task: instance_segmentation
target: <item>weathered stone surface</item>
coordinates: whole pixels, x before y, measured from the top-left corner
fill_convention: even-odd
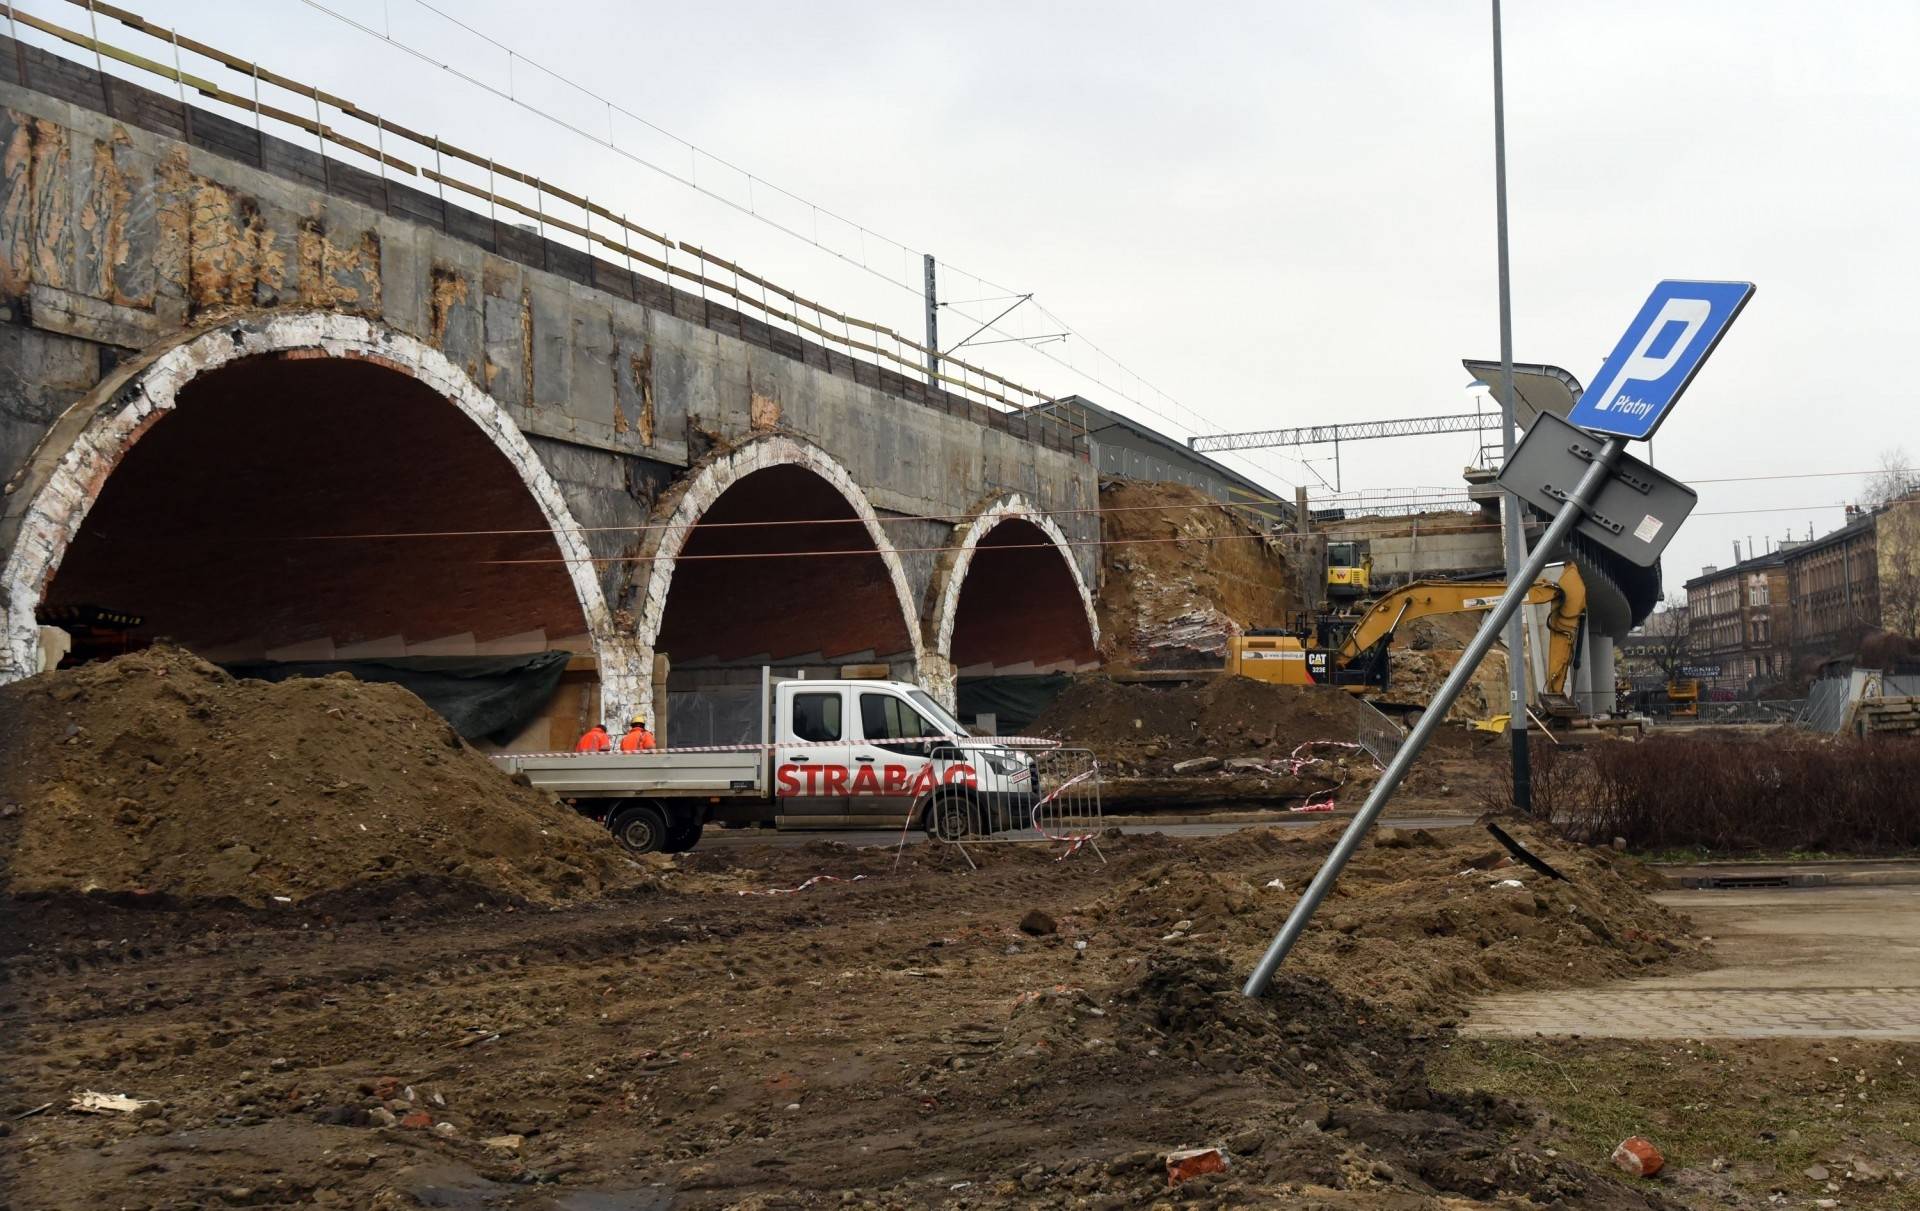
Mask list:
[[[650,689],[651,656],[677,548],[658,549],[659,524],[689,528],[728,484],[769,465],[804,465],[846,498],[883,555],[885,585],[899,604],[923,679],[949,693],[953,671],[944,655],[973,546],[1002,519],[1032,517],[1056,543],[1095,533],[1091,516],[1043,514],[1092,504],[1096,477],[1086,459],[984,424],[958,402],[927,407],[923,385],[819,347],[751,315],[740,318],[653,279],[588,265],[584,255],[406,184],[332,171],[313,151],[196,111],[193,145],[33,91],[0,82],[0,473],[20,483],[0,514],[6,668],[21,666],[33,606],[121,452],[169,413],[187,381],[236,357],[296,352],[379,360],[443,393],[488,433],[556,523],[617,706]],[[1062,548],[1082,587],[1096,575],[1092,547]],[[611,293],[579,283],[617,282]]]

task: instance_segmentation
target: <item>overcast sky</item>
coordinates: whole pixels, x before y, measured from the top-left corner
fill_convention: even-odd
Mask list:
[[[627,210],[635,221],[723,254],[824,302],[918,333],[917,258],[774,194],[768,182],[952,266],[942,294],[958,301],[992,294],[961,271],[1036,297],[1126,367],[1108,365],[1078,339],[1043,346],[1106,386],[1013,344],[978,350],[987,364],[1047,392],[1081,391],[1174,432],[1287,426],[1461,411],[1469,405],[1460,358],[1498,354],[1488,6],[1477,2],[1184,4],[619,3],[435,0],[444,10],[760,179],[755,186],[618,114],[610,129],[623,147],[829,243],[865,270],[482,91],[296,0],[145,0],[143,15]],[[1747,278],[1759,291],[1654,444],[1657,464],[1686,479],[1865,470],[1896,445],[1915,453],[1911,278],[1920,264],[1920,3],[1687,0],[1508,4],[1506,49],[1516,357],[1560,364],[1587,381],[1658,278]],[[1668,549],[1669,589],[1750,538],[1833,529],[1861,476],[1700,484],[1701,508]],[[332,8],[604,137],[607,110],[499,51],[412,0],[324,0]],[[1345,488],[1455,487],[1476,443],[1463,435],[1345,447]],[[1265,456],[1261,477],[1278,489],[1320,482],[1296,462]],[[86,15],[57,0],[27,0],[26,9],[72,24]],[[1044,315],[1015,313],[1021,333],[1052,331]],[[1135,374],[1192,412],[1141,392]],[[1170,420],[1128,405],[1135,392]],[[103,35],[140,44],[103,18]],[[949,315],[947,342],[971,327]]]

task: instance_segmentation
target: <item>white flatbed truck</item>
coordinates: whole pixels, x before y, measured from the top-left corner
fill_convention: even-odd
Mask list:
[[[860,829],[921,827],[942,837],[1014,825],[1037,798],[1038,765],[1033,754],[974,736],[921,687],[883,680],[775,680],[762,675],[759,718],[763,740],[734,746],[577,754],[499,754],[496,764],[604,824],[633,853],[690,851],[708,823],[793,829]]]

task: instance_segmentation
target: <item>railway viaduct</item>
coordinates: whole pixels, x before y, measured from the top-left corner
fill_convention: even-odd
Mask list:
[[[669,655],[676,689],[764,662],[794,668],[880,661],[950,697],[961,672],[1075,667],[1094,659],[1097,483],[1084,432],[1045,407],[1010,407],[754,315],[750,307],[563,242],[431,188],[389,179],[36,48],[0,40],[0,478],[0,680],[36,670],[41,618],[88,605],[139,615],[141,635],[169,637],[215,659],[300,659],[569,650],[595,672],[608,716],[656,701],[655,654]]]

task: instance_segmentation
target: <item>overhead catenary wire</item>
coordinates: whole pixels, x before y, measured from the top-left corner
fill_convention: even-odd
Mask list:
[[[821,251],[850,266],[910,294],[922,295],[922,287],[872,266],[863,254],[857,258],[796,228],[760,211],[751,201],[753,185],[765,187],[807,208],[817,221],[822,214],[858,233],[863,248],[868,237],[893,247],[913,262],[922,255],[904,243],[772,182],[672,132],[424,0],[413,3],[510,55],[510,62],[524,63],[588,98],[647,127],[690,151],[690,169],[684,174],[622,147],[610,132],[604,137],[519,98],[511,84],[505,91],[381,29],[377,29],[318,0],[300,0],[305,6],[435,67],[530,114],[543,119]],[[981,324],[982,330],[1008,337],[1064,369],[1144,411],[1191,432],[1225,428],[1218,421],[1181,402],[1133,370],[1036,299],[1031,305],[1063,331],[1159,398],[1203,425],[1181,420],[1135,395],[1016,333],[954,307],[955,313]],[[735,173],[748,185],[748,204],[699,183],[697,164],[702,157]],[[1023,293],[943,260],[943,266],[1007,297]],[[1249,469],[1278,476],[1278,472],[1235,452],[1231,456]],[[1303,460],[1276,454],[1318,478],[1318,472]]]
[[[567,533],[640,533],[671,530],[705,530],[771,528],[830,525],[866,525],[870,519],[858,516],[827,518],[786,518],[740,521],[646,522],[617,525],[369,532],[289,536],[289,541],[329,541],[516,536]],[[1189,502],[1115,506],[1109,505],[1047,509],[1007,515],[1003,521],[1063,518],[1117,513],[1168,512],[1216,509],[1232,513],[1236,510],[1296,504],[1293,500],[1277,497],[1242,497],[1231,501],[1207,500]],[[1919,468],[1878,468],[1867,471],[1833,471],[1722,477],[1688,481],[1694,483],[1762,482],[1771,480],[1919,472]],[[880,525],[922,522],[956,525],[966,520],[947,514],[875,514],[870,520]],[[1843,507],[1847,501],[1805,506],[1771,506],[1755,509],[1696,511],[1693,517],[1765,512],[1787,512]],[[1357,528],[1340,521],[1339,534],[1350,534]],[[1470,524],[1447,527],[1453,530],[1476,528]],[[1390,526],[1405,526],[1408,522],[1382,522]]]
[[[868,557],[881,555],[880,549],[872,546],[849,547],[790,551],[683,553],[672,555],[640,555],[524,558],[479,560],[474,562],[489,565],[568,564],[589,563],[596,565],[696,561],[726,561],[831,557]],[[1252,532],[1215,535],[1182,535],[1144,538],[1092,539],[996,544],[989,548],[946,545],[888,548],[889,553],[896,555],[940,554],[971,549],[976,553],[1021,550],[1056,550],[1062,547],[1099,547],[1262,540],[1268,536]],[[1697,513],[1693,516],[1714,516],[1791,510],[1762,509],[1756,510],[1729,510]],[[1445,532],[1501,528],[1498,522],[1449,527]],[[1838,504],[1806,508],[1844,507]]]

